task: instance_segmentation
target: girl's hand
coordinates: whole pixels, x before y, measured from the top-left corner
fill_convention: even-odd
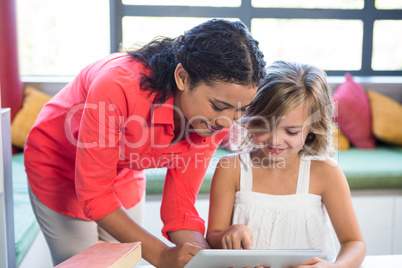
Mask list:
[[[225,249],[252,249],[253,241],[252,233],[250,229],[246,226],[242,224],[236,224],[229,227],[229,228],[224,231],[221,240],[222,248]]]
[[[200,250],[205,249],[206,248],[198,244],[192,243],[185,243],[174,247],[167,247],[162,251],[160,262],[157,266],[159,268],[167,268],[176,267],[181,268],[185,266]]]
[[[324,268],[328,267],[329,268],[334,267],[336,266],[332,263],[326,261],[320,258],[316,257],[298,267],[299,268]]]

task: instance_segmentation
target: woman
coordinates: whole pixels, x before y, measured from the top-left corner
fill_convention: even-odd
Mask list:
[[[211,20],[194,28],[175,39],[166,38],[154,41],[136,51],[114,54],[90,65],[81,71],[77,77],[44,106],[28,137],[24,153],[33,209],[50,248],[54,264],[61,262],[95,243],[99,239],[110,241],[114,238],[121,242],[142,241],[143,259],[158,267],[183,267],[200,249],[209,247],[203,235],[205,230],[204,223],[194,207],[194,202],[210,160],[233,121],[240,117],[252,99],[264,74],[265,63],[257,42],[251,37],[243,23],[223,20]],[[164,223],[163,234],[178,246],[169,247],[146,231],[138,224],[141,220],[141,206],[145,191],[144,168],[168,167],[162,201],[161,216]]]

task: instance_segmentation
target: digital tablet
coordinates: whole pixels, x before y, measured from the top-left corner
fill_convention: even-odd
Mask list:
[[[277,268],[294,267],[302,264],[319,255],[323,251],[319,249],[292,249],[280,250],[282,249],[274,250],[224,250],[220,249],[218,250],[208,249],[199,251],[184,268],[226,268],[230,267],[237,268],[241,268],[249,266],[253,267],[261,265],[265,267],[268,266],[272,268]]]

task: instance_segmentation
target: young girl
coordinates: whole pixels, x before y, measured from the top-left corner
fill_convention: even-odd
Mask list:
[[[268,73],[260,89],[239,123],[247,129],[249,145],[252,145],[251,151],[227,156],[221,159],[217,167],[211,187],[209,220],[207,239],[212,248],[235,249],[323,249],[322,254],[306,263],[301,267],[359,267],[365,257],[366,247],[352,205],[349,187],[345,176],[335,161],[327,157],[332,147],[331,127],[333,111],[331,100],[331,91],[327,83],[325,72],[308,65],[278,61],[268,68]],[[331,222],[335,230],[341,247],[337,256],[331,233]]]

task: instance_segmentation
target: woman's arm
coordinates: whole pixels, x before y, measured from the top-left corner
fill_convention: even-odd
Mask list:
[[[205,222],[199,215],[195,206],[196,200],[204,178],[208,168],[212,163],[216,166],[215,157],[215,152],[222,139],[226,136],[227,130],[214,135],[213,138],[203,138],[201,143],[198,141],[200,137],[196,135],[191,135],[186,138],[192,146],[187,151],[175,156],[174,162],[167,171],[162,200],[161,209],[161,218],[164,224],[162,234],[168,239],[177,245],[184,243],[191,242],[201,245],[206,248],[210,248],[204,236],[205,230]],[[195,139],[193,143],[190,139]]]
[[[209,218],[207,234],[207,240],[212,248],[237,249],[243,248],[248,249],[252,249],[252,233],[245,225],[237,224],[231,226],[232,215],[235,198],[235,193],[239,190],[240,178],[240,164],[239,157],[235,155],[231,155],[222,158],[218,163],[212,182],[210,194],[210,199]]]
[[[203,249],[203,247],[193,243],[185,243],[175,247],[169,247],[161,241],[140,226],[129,216],[124,208],[121,207],[102,218],[96,221],[97,223],[115,238],[121,242],[130,242],[141,241],[143,258],[158,268],[183,267],[199,250]]]
[[[185,243],[193,243],[199,245],[204,248],[210,248],[209,244],[207,242],[204,237],[200,232],[191,230],[178,230],[180,231],[169,232],[169,237],[174,244],[179,245]]]
[[[319,179],[321,185],[323,201],[325,205],[341,246],[339,253],[334,264],[337,267],[359,267],[363,261],[366,253],[366,247],[357,219],[353,208],[349,186],[347,181],[340,167],[332,160],[328,160],[325,162],[320,164],[317,173],[321,175]]]

